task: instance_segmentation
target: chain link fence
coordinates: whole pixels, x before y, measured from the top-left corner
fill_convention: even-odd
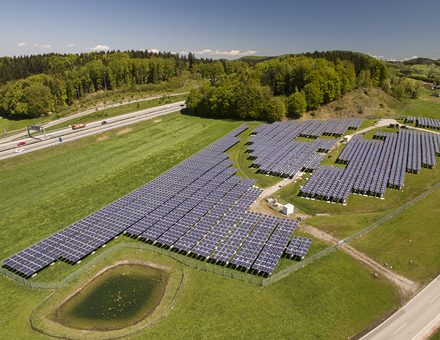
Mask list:
[[[223,266],[221,266],[200,261],[167,249],[144,243],[121,243],[113,246],[97,256],[74,272],[58,282],[36,282],[28,280],[7,270],[4,268],[0,268],[1,273],[33,289],[60,289],[85,272],[109,255],[118,250],[126,248],[131,249],[136,249],[152,251],[156,253],[168,256],[191,268],[197,269],[234,279],[261,286],[263,279],[262,277],[253,275]]]
[[[0,273],[1,273],[33,289],[60,289],[85,272],[104,258],[117,250],[125,248],[136,249],[142,249],[168,256],[191,268],[200,270],[264,287],[271,283],[276,281],[318,259],[323,256],[328,254],[373,229],[429,195],[440,187],[439,183],[422,194],[356,233],[333,245],[281,271],[266,278],[237,270],[209,263],[205,261],[200,261],[167,249],[144,243],[122,243],[115,245],[97,256],[92,260],[62,280],[56,283],[48,282],[33,282],[0,267]]]
[[[440,188],[440,182],[434,186],[409,202],[401,206],[380,219],[374,222],[358,232],[338,242],[337,244],[327,248],[318,253],[311,256],[301,261],[296,264],[285,269],[263,280],[262,285],[263,287],[284,277],[290,273],[299,269],[319,258],[332,252],[345,244],[346,244],[368,232],[381,224],[397,215],[401,212],[418,202],[422,199],[425,198],[439,188]]]

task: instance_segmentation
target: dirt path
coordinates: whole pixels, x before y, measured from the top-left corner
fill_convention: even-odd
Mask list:
[[[384,277],[390,281],[398,290],[402,297],[408,297],[417,291],[421,284],[411,280],[394,272],[389,268],[379,263],[364,253],[356,249],[348,244],[344,244],[340,249],[360,262],[370,268],[381,277]],[[281,188],[293,182],[296,178],[289,180],[282,180],[278,183],[268,188],[266,188],[249,210],[261,213],[282,217],[286,217],[276,210],[272,209],[266,201],[266,198]],[[302,222],[300,222],[297,227],[299,231],[304,232],[318,239],[333,245],[338,243],[340,240],[329,234],[319,229]],[[294,214],[291,218],[297,218]]]
[[[420,287],[420,283],[415,282],[397,274],[387,267],[379,263],[367,255],[348,244],[344,244],[340,249],[360,262],[374,270],[374,272],[384,277],[397,287],[402,297],[408,296],[415,292]],[[340,241],[336,238],[328,234],[317,228],[311,226],[304,223],[299,223],[298,229],[311,235],[321,240],[334,244]]]

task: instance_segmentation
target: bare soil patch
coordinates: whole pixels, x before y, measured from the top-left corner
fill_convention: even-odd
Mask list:
[[[427,101],[434,102],[438,102],[436,103],[440,102],[440,98],[429,97],[427,98],[422,98],[422,100]]]
[[[105,136],[98,137],[96,140],[97,142],[102,141],[108,139],[109,139],[109,135],[105,135]]]
[[[126,128],[117,132],[116,133],[117,137],[119,135],[121,135],[125,133],[131,132],[133,129],[131,128]]]

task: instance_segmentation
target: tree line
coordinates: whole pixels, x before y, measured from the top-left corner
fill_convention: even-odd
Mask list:
[[[250,65],[235,64],[235,69],[229,73],[221,69],[221,63],[217,63],[216,67],[217,71],[211,73],[210,82],[205,84],[198,89],[191,90],[187,100],[187,107],[196,114],[207,116],[238,118],[244,119],[248,118],[271,121],[279,120],[288,117],[299,117],[308,110],[315,110],[321,105],[336,100],[344,94],[358,87],[373,86],[384,87],[388,78],[387,66],[381,61],[364,55],[359,57],[351,51],[350,53],[329,53],[325,58],[320,56],[316,57],[304,55],[292,55],[282,56]],[[357,67],[352,61],[357,61]],[[215,67],[213,65],[203,67]]]
[[[193,89],[187,99],[188,108],[195,114],[207,116],[256,119],[273,121],[289,117],[297,117],[309,110],[315,110],[321,105],[338,99],[345,93],[357,88],[376,86],[399,99],[414,98],[420,91],[420,83],[404,80],[396,70],[387,68],[384,62],[360,53],[341,51],[317,52],[275,57],[246,57],[236,60],[196,58],[194,54],[183,55],[161,52],[133,51],[115,51],[74,54],[49,54],[0,58],[0,115],[13,115],[26,118],[49,112],[58,112],[82,99],[88,94],[100,91],[142,92],[160,88],[165,91],[172,91],[181,87],[189,76],[208,80],[197,89]]]
[[[213,72],[216,76],[215,66],[217,61],[211,59],[195,58],[194,54],[182,55],[162,52],[154,53],[146,51],[111,51],[74,54],[49,54],[0,58],[0,115],[13,115],[21,117],[34,117],[50,111],[59,111],[90,94],[99,91],[108,91],[119,90],[123,92],[134,91],[148,91],[154,85],[162,84],[165,91],[172,91],[183,86],[182,77],[189,74],[200,73],[207,77]]]

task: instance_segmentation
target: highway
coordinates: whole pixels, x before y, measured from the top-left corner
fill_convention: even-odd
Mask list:
[[[427,339],[431,332],[439,326],[440,320],[440,276],[438,276],[414,298],[398,311],[369,333],[360,339],[365,340],[416,340]]]
[[[90,123],[87,123],[86,127],[75,130],[68,127],[48,132],[46,132],[46,136],[50,135],[54,136],[45,140],[42,133],[37,137],[25,137],[21,139],[13,141],[5,141],[0,144],[0,160],[18,156],[22,154],[38,150],[59,144],[59,138],[62,137],[62,142],[66,142],[114,129],[133,124],[138,122],[155,118],[180,110],[185,101],[182,101],[153,108],[141,110],[134,112],[105,119],[108,124],[101,125],[102,120]],[[15,154],[14,149],[24,149],[22,153]],[[22,146],[16,146],[21,142],[27,143]]]

